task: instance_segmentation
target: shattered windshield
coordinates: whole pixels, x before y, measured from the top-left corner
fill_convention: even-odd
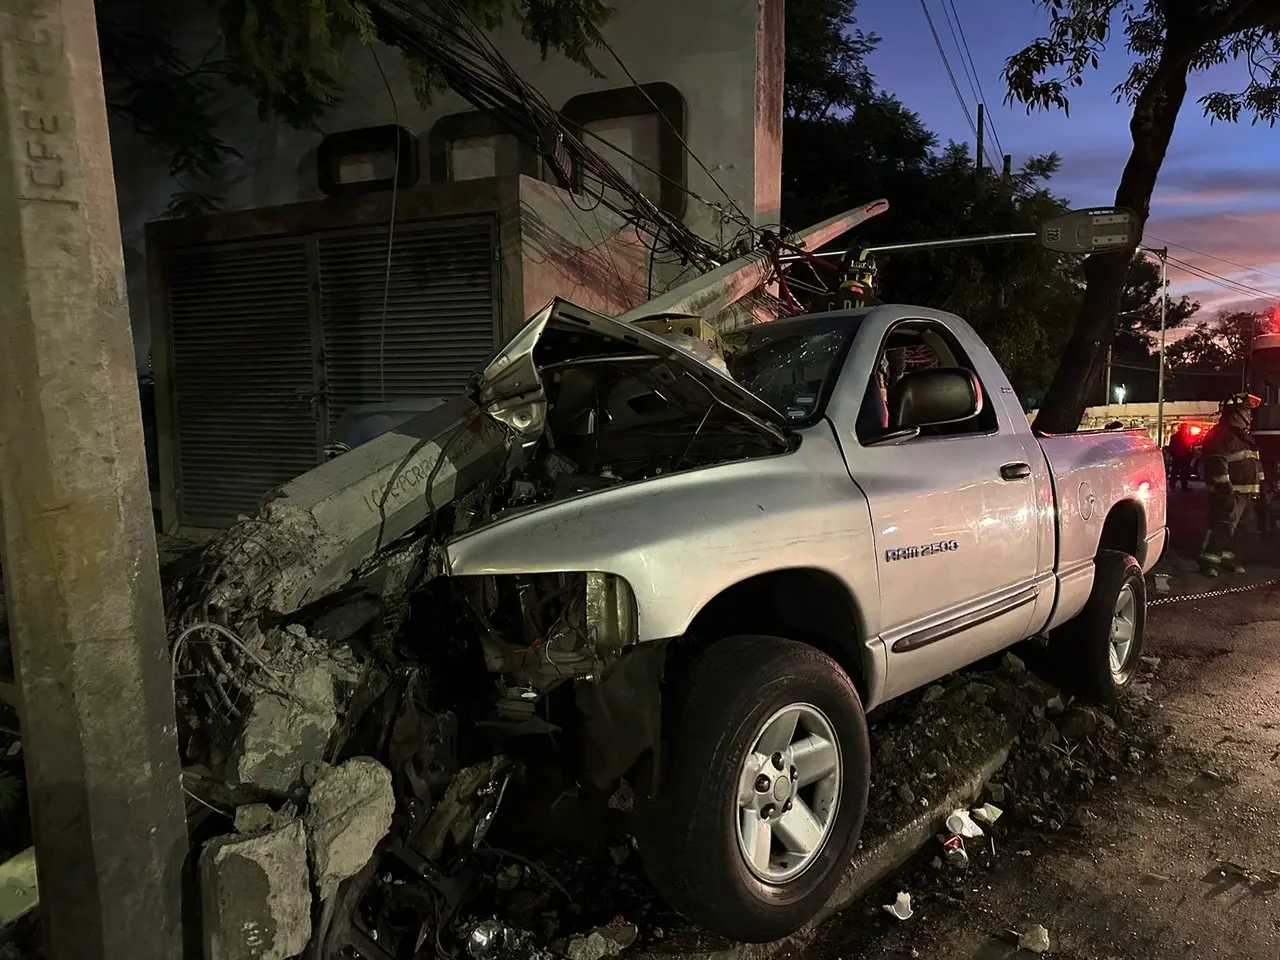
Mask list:
[[[736,337],[741,345],[728,360],[731,374],[739,384],[778,410],[794,426],[808,426],[821,418],[844,359],[862,319],[862,314],[824,314],[777,321],[751,328]]]

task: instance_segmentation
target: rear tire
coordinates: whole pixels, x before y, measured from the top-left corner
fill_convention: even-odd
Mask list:
[[[1081,613],[1053,633],[1050,644],[1052,681],[1071,694],[1100,703],[1111,703],[1131,684],[1137,672],[1145,637],[1146,585],[1142,570],[1136,558],[1120,551],[1101,550],[1095,561],[1095,579],[1090,598]]]
[[[856,846],[866,811],[870,774],[868,733],[860,699],[848,676],[830,657],[807,645],[772,637],[742,636],[719,640],[700,655],[690,671],[670,765],[659,796],[643,818],[639,833],[640,850],[648,875],[669,904],[693,922],[717,934],[739,941],[768,942],[792,934],[818,913],[838,883]]]

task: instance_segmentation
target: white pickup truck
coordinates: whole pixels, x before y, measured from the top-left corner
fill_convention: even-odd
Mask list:
[[[237,550],[226,583],[253,586],[252,600],[284,616],[302,614],[329,592],[386,555],[429,558],[419,596],[431,598],[416,649],[442,703],[477,721],[471,740],[500,736],[492,751],[510,755],[539,742],[532,765],[557,755],[564,775],[531,780],[580,784],[579,795],[607,799],[623,776],[633,783],[642,858],[658,889],[689,919],[737,940],[766,941],[795,931],[825,903],[855,848],[868,803],[870,753],[864,712],[1032,636],[1048,636],[1056,682],[1078,696],[1109,700],[1130,683],[1143,645],[1145,576],[1166,545],[1165,475],[1159,449],[1137,430],[1037,437],[999,366],[967,323],[945,312],[894,305],[798,317],[749,328],[729,356],[727,373],[656,333],[557,300],[536,317],[485,367],[469,396],[382,412],[372,430],[352,429],[348,451],[279,490],[245,532],[245,544],[270,542],[259,574],[247,575]],[[443,665],[430,658],[447,650],[462,651]]]
[[[644,863],[661,892],[691,920],[738,940],[769,941],[796,930],[825,903],[856,845],[867,804],[870,763],[865,711],[1029,637],[1049,636],[1059,683],[1078,696],[1109,700],[1130,682],[1142,647],[1146,598],[1144,577],[1166,545],[1165,476],[1159,448],[1140,430],[1037,437],[998,363],[964,320],[936,310],[894,305],[798,317],[751,328],[724,374],[654,335],[558,301],[493,361],[480,380],[480,404],[524,438],[527,456],[504,493],[518,505],[485,517],[444,545],[443,570],[484,607],[482,645],[515,710],[570,678],[583,724],[583,771],[603,789],[645,755],[655,755],[639,832]]]

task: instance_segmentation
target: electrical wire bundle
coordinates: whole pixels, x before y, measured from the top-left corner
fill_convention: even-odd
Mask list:
[[[564,120],[540,93],[519,76],[478,25],[454,0],[375,0],[369,6],[380,36],[435,70],[452,89],[480,109],[490,112],[519,140],[535,148],[565,185],[585,183],[588,177],[598,181],[601,189],[592,206],[604,205],[626,221],[653,235],[652,254],[675,253],[679,261],[704,270],[719,265],[721,252],[643,194],[618,169],[583,143],[578,130]],[[621,200],[610,199],[610,192]]]

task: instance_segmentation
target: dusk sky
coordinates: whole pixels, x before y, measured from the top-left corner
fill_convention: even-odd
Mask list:
[[[1265,304],[1280,300],[1280,126],[1210,123],[1195,100],[1208,91],[1242,87],[1244,68],[1232,64],[1195,77],[1153,199],[1145,240],[1152,247],[1169,243],[1170,255],[1263,292],[1276,292]],[[1111,89],[1125,77],[1130,60],[1119,34],[1096,72],[1071,94],[1070,119],[1059,112],[1027,114],[1021,105],[1005,105],[1001,74],[1006,58],[1046,30],[1048,15],[1034,0],[926,0],[961,90],[974,113],[973,96],[945,15],[957,11],[996,134],[1016,167],[1030,154],[1056,151],[1064,158],[1061,173],[1052,180],[1052,189],[1076,206],[1110,205],[1130,147],[1127,103],[1117,103]],[[973,136],[950,82],[918,0],[860,0],[857,11],[860,28],[880,34],[882,41],[868,62],[880,85],[916,111],[941,140],[973,141]],[[1257,307],[1264,301],[1194,276],[1170,264],[1173,292],[1190,294],[1208,309],[1228,306]]]

